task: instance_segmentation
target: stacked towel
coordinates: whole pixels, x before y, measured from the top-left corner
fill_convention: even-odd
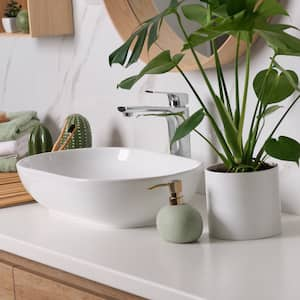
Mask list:
[[[37,113],[32,111],[27,111],[29,112],[19,112],[7,113],[7,116],[9,120],[8,122],[2,123],[0,125],[0,142],[2,141],[6,141],[15,140],[19,137],[23,135],[27,132],[32,130],[35,126],[39,124],[39,120],[37,117]]]
[[[28,151],[28,142],[30,135],[29,133],[28,133],[21,136],[16,140],[4,141],[0,142],[0,157],[5,156],[16,154],[17,156],[22,157],[26,155]]]
[[[16,155],[11,155],[13,156],[8,156],[0,157],[0,172],[16,172],[16,165],[18,158]]]
[[[18,159],[23,157],[27,154],[28,150],[28,142],[30,134],[34,127],[39,124],[39,120],[37,117],[37,113],[32,111],[27,112],[21,112],[7,113],[7,117],[9,121],[4,123],[0,123],[0,172],[16,172],[16,163]]]

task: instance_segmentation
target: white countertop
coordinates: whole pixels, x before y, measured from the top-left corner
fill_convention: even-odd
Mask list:
[[[281,236],[262,240],[239,242],[212,240],[205,233],[198,244],[180,245],[163,242],[154,228],[133,229],[127,230],[97,229],[90,224],[82,223],[50,214],[38,204],[33,204],[0,210],[0,249],[77,275],[98,282],[154,300],[188,300],[192,299],[223,300],[279,300],[300,299],[300,217],[294,216],[283,216],[283,232]]]

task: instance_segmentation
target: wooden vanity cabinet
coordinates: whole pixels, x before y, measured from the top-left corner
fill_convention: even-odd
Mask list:
[[[31,300],[35,299],[44,300],[104,300],[109,299],[104,297],[97,296],[82,290],[77,289],[47,278],[16,268],[14,270],[15,294],[17,300]]]
[[[0,299],[3,300],[142,300],[143,298],[88,280],[79,277],[17,256],[10,254],[6,252],[0,251]]]
[[[13,267],[10,265],[5,264],[0,262],[0,299],[3,300],[14,300],[15,298],[14,291],[13,272]]]

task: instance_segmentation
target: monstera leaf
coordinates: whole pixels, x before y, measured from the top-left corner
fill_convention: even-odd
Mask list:
[[[295,140],[285,136],[281,136],[277,139],[279,140],[273,139],[269,139],[265,145],[264,147],[267,154],[274,158],[281,160],[288,161],[296,162],[299,166],[300,150],[300,144]]]
[[[255,90],[256,95],[261,102],[265,105],[281,102],[290,96],[295,92],[295,88],[298,84],[298,78],[297,74],[293,71],[289,70],[279,73],[277,70],[273,69],[271,70],[264,70],[258,73],[255,78],[253,82],[254,92]]]
[[[134,84],[141,79],[144,75],[149,74],[160,74],[168,72],[178,65],[179,63],[182,59],[184,55],[182,54],[178,54],[171,57],[170,51],[169,50],[165,51],[164,51],[150,61],[142,70],[138,75],[132,76],[122,81],[118,86],[119,87],[125,89],[131,89]]]
[[[182,123],[177,129],[173,138],[172,139],[171,144],[172,144],[181,139],[192,132],[197,126],[201,123],[205,116],[204,110],[202,109],[201,109],[197,111],[191,116]]]
[[[156,16],[146,21],[129,37],[127,41],[112,53],[110,54],[109,58],[109,62],[110,66],[113,64],[127,65],[125,66],[128,67],[136,62],[140,57],[146,42],[148,51],[157,40],[159,36],[159,31],[164,18],[177,12],[177,9],[183,1],[171,0],[169,5],[166,9]],[[130,56],[129,52],[129,48],[132,48],[132,52]]]

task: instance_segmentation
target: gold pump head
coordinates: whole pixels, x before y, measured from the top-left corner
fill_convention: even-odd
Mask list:
[[[170,191],[170,198],[169,196],[170,205],[179,205],[183,203],[182,186],[182,181],[180,180],[175,180],[171,182],[164,184],[160,184],[150,187],[149,190],[151,190],[162,187],[168,186]]]

